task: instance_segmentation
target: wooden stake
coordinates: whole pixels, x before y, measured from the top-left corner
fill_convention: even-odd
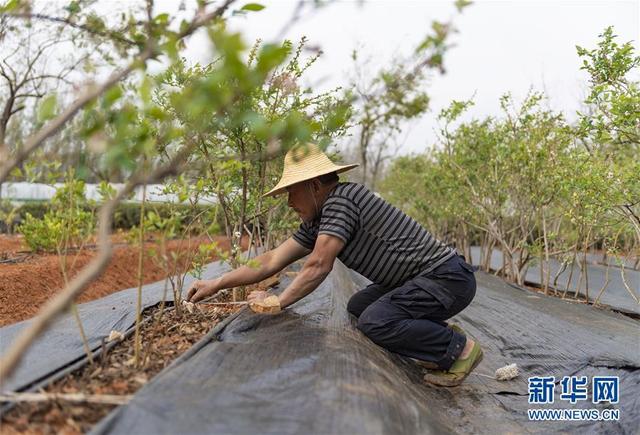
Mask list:
[[[107,394],[101,395],[95,394],[73,393],[5,393],[0,395],[0,401],[13,402],[41,402],[59,400],[64,401],[86,403],[93,403],[119,405],[125,404],[131,400],[132,395],[111,395]]]

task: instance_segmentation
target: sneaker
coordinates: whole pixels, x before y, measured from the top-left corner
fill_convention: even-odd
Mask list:
[[[476,340],[468,357],[464,359],[457,359],[449,369],[450,370],[435,370],[425,374],[424,379],[429,384],[437,386],[452,387],[460,385],[466,378],[477,366],[481,361],[483,357],[483,353],[479,344]]]

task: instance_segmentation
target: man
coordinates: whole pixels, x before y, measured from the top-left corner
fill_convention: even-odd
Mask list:
[[[472,267],[452,249],[436,239],[415,221],[361,185],[354,183],[339,183],[337,174],[352,169],[358,165],[337,166],[313,144],[287,152],[281,181],[265,195],[289,194],[288,205],[300,216],[302,223],[293,236],[276,248],[257,257],[258,268],[243,266],[216,279],[196,281],[188,293],[188,301],[196,302],[222,289],[255,283],[275,274],[302,257],[309,256],[302,269],[292,282],[276,299],[261,291],[254,291],[248,297],[251,307],[256,311],[278,312],[312,292],[329,274],[336,258],[370,280],[372,284],[354,294],[348,303],[347,310],[358,319],[357,326],[369,339],[388,350],[413,358],[427,368],[436,369],[426,374],[425,381],[438,386],[458,386],[482,359],[482,352],[478,343],[465,336],[459,326],[449,327],[445,321],[465,308],[475,296],[476,285]]]

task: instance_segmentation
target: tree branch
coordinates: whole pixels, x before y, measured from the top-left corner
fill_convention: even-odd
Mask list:
[[[102,206],[99,215],[99,248],[97,256],[59,293],[44,306],[30,324],[20,333],[11,346],[0,360],[0,384],[5,381],[15,368],[30,345],[57,317],[70,307],[75,298],[95,279],[102,274],[112,256],[112,244],[110,238],[113,213],[119,202],[126,197],[140,184],[149,184],[162,179],[169,175],[177,173],[180,165],[186,160],[193,149],[193,145],[186,145],[166,164],[156,169],[146,176],[141,173],[135,174],[117,195]]]
[[[125,68],[112,74],[107,80],[97,87],[91,87],[63,112],[32,136],[28,138],[18,154],[4,163],[0,168],[0,184],[6,181],[12,169],[20,164],[36,149],[42,145],[45,140],[57,132],[87,104],[98,97],[112,86],[128,76],[134,70],[147,62],[155,53],[149,46]],[[207,14],[196,15],[188,27],[179,34],[177,39],[180,40],[188,36],[212,20],[222,15],[235,0],[226,0],[220,7]]]
[[[12,169],[20,164],[36,149],[42,145],[45,140],[53,135],[63,127],[69,120],[73,118],[78,111],[91,101],[99,96],[112,86],[127,76],[142,63],[151,57],[151,51],[147,50],[125,68],[112,74],[109,79],[99,86],[89,88],[64,111],[36,133],[27,139],[24,145],[14,157],[7,160],[0,168],[0,183],[6,181]]]
[[[57,23],[81,30],[93,35],[109,38],[124,44],[131,46],[137,46],[137,43],[120,35],[118,31],[112,31],[112,30],[105,32],[94,29],[89,26],[72,22],[67,18],[50,16],[38,13],[33,14],[31,13],[10,13],[5,16],[29,20],[35,19]]]
[[[35,402],[58,401],[65,401],[81,403],[94,403],[101,404],[122,405],[128,403],[133,396],[131,395],[92,394],[76,393],[40,393],[27,392],[23,393],[6,393],[0,395],[0,401],[15,402]]]
[[[59,293],[43,307],[33,320],[18,336],[0,360],[0,384],[5,381],[13,371],[32,342],[62,313],[69,308],[76,297],[105,270],[112,254],[112,246],[110,238],[113,213],[118,203],[127,196],[140,184],[149,184],[178,172],[178,167],[190,156],[196,142],[188,142],[169,162],[146,175],[141,172],[133,175],[130,180],[116,196],[101,207],[99,215],[99,248],[97,256]],[[152,51],[147,49],[124,69],[115,73],[99,87],[90,89],[60,115],[28,140],[23,152],[0,168],[0,183],[6,179],[10,170],[21,162],[47,138],[53,134],[75,115],[78,110],[128,74],[152,56]],[[196,16],[191,25],[180,34],[178,39],[188,36],[201,26],[223,13],[234,0],[227,0],[224,4],[212,12],[203,16]]]

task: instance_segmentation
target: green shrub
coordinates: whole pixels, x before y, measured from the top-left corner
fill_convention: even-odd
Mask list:
[[[197,206],[193,206],[186,204],[152,203],[148,202],[146,206],[147,213],[152,211],[163,219],[167,219],[176,215],[180,215],[178,232],[196,218],[196,216],[208,210],[212,210],[214,206],[207,206],[201,205]],[[121,203],[116,209],[114,214],[113,225],[113,229],[129,229],[137,227],[140,221],[140,204],[136,203]]]
[[[121,203],[116,207],[113,220],[113,229],[119,229],[128,230],[136,227],[139,223],[140,205],[137,203]],[[34,201],[22,204],[17,211],[16,222],[26,223],[29,214],[35,219],[42,220],[47,213],[52,209],[52,203],[48,201]],[[183,216],[181,224],[187,225],[196,215],[207,209],[211,209],[214,206],[201,206],[193,207],[189,205],[173,205],[174,209],[177,208]],[[147,210],[151,209],[157,212],[161,217],[166,218],[170,215],[170,204],[160,203],[147,203]],[[91,212],[93,208],[89,204],[81,208],[87,212]],[[222,221],[222,214],[219,213],[217,224],[222,227],[224,224]]]
[[[92,208],[92,204],[87,201],[84,195],[84,181],[70,178],[65,184],[58,188],[52,200],[49,208],[40,219],[29,213],[26,214],[24,222],[18,227],[18,231],[24,235],[25,241],[32,251],[44,251],[65,250],[69,247],[81,245],[93,232],[95,227],[95,214]]]
[[[27,213],[38,219],[42,219],[47,212],[51,207],[51,201],[31,201],[25,203],[21,205],[18,211],[19,218],[22,222],[26,219]]]
[[[11,234],[15,225],[18,221],[19,217],[19,209],[20,207],[8,200],[0,199],[0,233],[5,232]]]
[[[64,241],[66,235],[68,238],[69,246],[76,246],[93,232],[94,219],[92,213],[79,209],[70,213],[50,212],[46,213],[41,220],[27,213],[24,223],[18,227],[18,231],[24,235],[25,241],[32,251],[55,251]],[[73,219],[71,221],[67,220],[69,216]]]

